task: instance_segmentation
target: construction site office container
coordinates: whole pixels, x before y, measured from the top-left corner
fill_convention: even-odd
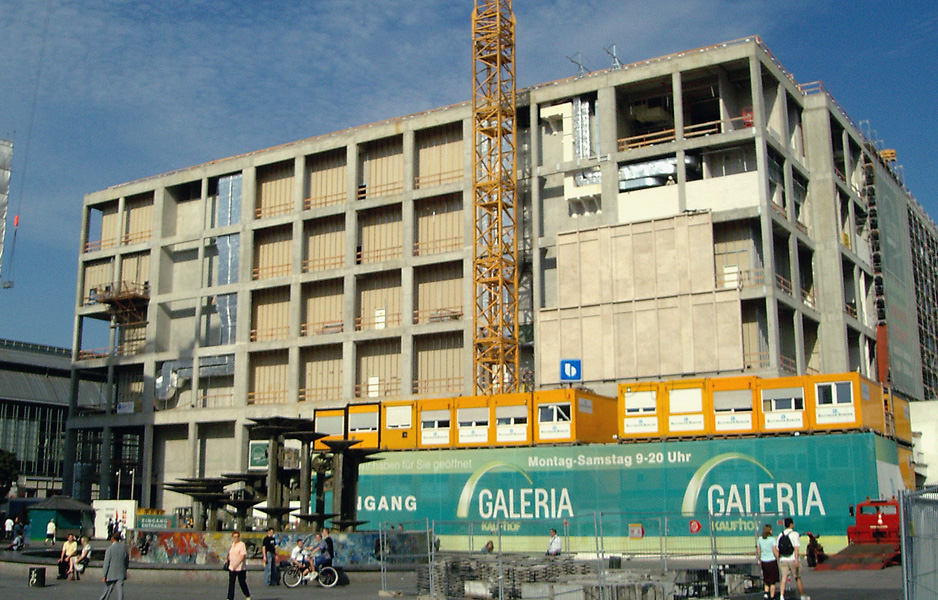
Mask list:
[[[491,396],[491,405],[494,422],[495,434],[494,443],[498,446],[505,446],[528,445],[533,444],[533,424],[532,411],[533,399],[531,393],[517,393]]]
[[[817,375],[805,377],[809,423],[809,428],[816,431],[848,429],[866,429],[886,434],[885,408],[881,385],[854,372],[849,373]]]
[[[346,425],[346,412],[345,408],[321,408],[314,411],[314,430],[319,433],[327,434],[326,437],[319,439],[314,442],[314,450],[327,451],[330,449],[324,443],[324,441],[345,439]]]
[[[634,440],[658,438],[663,436],[666,429],[666,412],[663,401],[659,394],[659,382],[632,382],[619,384],[618,391],[617,411],[618,417],[618,437],[620,442]]]
[[[417,402],[417,419],[419,429],[418,448],[449,448],[453,446],[453,415],[454,401],[451,397],[443,399],[425,399]]]
[[[739,377],[730,377],[710,378],[706,380],[705,397],[709,399],[709,403],[712,408],[712,433],[716,435],[737,434],[750,434],[758,431],[757,424],[761,415],[761,403],[757,398],[756,393],[758,377],[753,376],[743,376]]]
[[[381,404],[382,418],[382,432],[380,441],[382,449],[397,450],[413,449],[417,448],[418,438],[417,401],[389,401]]]
[[[582,390],[568,389],[559,389],[546,391],[534,392],[534,415],[536,420],[534,428],[534,444],[569,443],[610,443],[614,441],[617,431],[615,424],[616,418],[616,403],[615,399]]]
[[[801,376],[786,377],[758,380],[757,398],[762,407],[759,428],[760,432],[769,433],[800,431],[807,431],[810,424],[806,412],[805,378]]]
[[[666,436],[687,436],[704,435],[708,433],[707,425],[710,409],[704,394],[705,380],[700,379],[692,380],[677,380],[664,383],[660,386],[659,391],[663,397],[663,405],[667,407]]]
[[[380,403],[364,403],[360,404],[351,404],[347,406],[347,440],[362,440],[353,447],[360,449],[375,449],[380,447],[381,428],[380,423]]]
[[[916,482],[916,478],[913,449],[899,442],[897,445],[899,469],[904,483],[907,489],[912,490],[918,489]]]
[[[490,445],[493,438],[492,434],[494,426],[492,415],[491,405],[492,396],[468,396],[454,399],[455,411],[455,432],[454,437],[455,447],[482,447]]]
[[[894,435],[896,439],[909,445],[912,445],[912,430],[910,408],[909,401],[895,394],[890,394],[890,399],[889,406],[892,412],[894,427]]]

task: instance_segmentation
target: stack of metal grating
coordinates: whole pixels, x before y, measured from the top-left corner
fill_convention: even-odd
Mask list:
[[[522,585],[537,583],[560,583],[588,576],[595,586],[597,569],[596,562],[578,561],[565,558],[518,556],[502,556],[500,562],[498,556],[488,555],[470,556],[454,554],[437,554],[431,567],[418,570],[418,591],[439,598],[467,598],[467,581],[473,590],[473,596],[499,598],[499,568],[503,576],[503,600],[522,599]],[[433,573],[432,590],[430,583],[430,568]]]

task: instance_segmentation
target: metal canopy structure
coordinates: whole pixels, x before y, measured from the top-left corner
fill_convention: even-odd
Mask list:
[[[511,0],[476,0],[472,17],[473,55],[473,91],[472,104],[474,139],[474,172],[473,189],[475,221],[474,250],[474,277],[475,297],[473,317],[474,373],[477,392],[483,394],[516,392],[519,386],[518,263],[516,195],[516,93],[514,67],[514,19]]]

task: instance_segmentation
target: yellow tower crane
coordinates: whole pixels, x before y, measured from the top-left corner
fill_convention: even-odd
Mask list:
[[[519,390],[518,259],[516,194],[516,92],[514,70],[514,19],[511,0],[476,0],[472,17],[473,57],[473,90],[474,174],[473,187],[475,224],[474,245],[474,275],[475,297],[473,317],[474,337],[474,364],[476,388],[478,394],[511,393]]]

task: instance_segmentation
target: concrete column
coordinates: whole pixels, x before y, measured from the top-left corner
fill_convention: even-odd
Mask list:
[[[605,133],[600,139],[601,199],[600,203],[604,222],[610,223],[617,222],[618,216],[618,166],[615,158],[618,152],[617,117],[616,95],[614,87],[609,86],[598,89],[597,110],[598,130]],[[532,182],[532,191],[536,190],[538,202],[531,204],[537,208],[538,217],[540,212],[539,191],[536,177]],[[537,288],[535,285],[535,300],[539,299]],[[539,263],[538,253],[534,251],[535,258]],[[539,274],[539,270],[535,268],[534,272]],[[534,237],[535,245],[538,237]],[[537,128],[538,136],[541,131]]]
[[[279,474],[279,457],[280,447],[278,435],[271,435],[268,440],[267,498],[267,504],[268,508],[276,508],[281,506]],[[276,530],[279,530],[280,518],[275,515],[268,516],[268,527],[272,527]]]
[[[103,427],[102,432],[100,455],[100,466],[99,497],[103,499],[113,499],[114,495],[112,491],[113,471],[113,433],[111,427]]]
[[[154,424],[150,423],[146,423],[143,429],[143,437],[141,444],[143,450],[142,463],[136,466],[136,480],[140,482],[141,486],[141,493],[139,499],[139,506],[147,508],[151,507],[153,471]]]
[[[306,439],[301,439],[300,470],[300,513],[306,513],[311,512],[311,459],[310,455],[311,451],[311,445],[310,441]]]
[[[79,370],[73,368],[70,374],[68,410],[65,423],[65,442],[62,481],[62,488],[64,496],[74,496],[74,465],[77,460],[77,431],[68,426],[68,422],[77,415],[77,405],[80,379]],[[74,348],[78,347],[73,345],[73,357],[75,353]]]
[[[407,130],[403,132],[402,147],[402,157],[404,168],[402,175],[403,179],[403,190],[405,193],[413,191],[415,178],[418,174],[418,165],[415,159],[416,154],[415,143],[415,132],[412,130]]]

